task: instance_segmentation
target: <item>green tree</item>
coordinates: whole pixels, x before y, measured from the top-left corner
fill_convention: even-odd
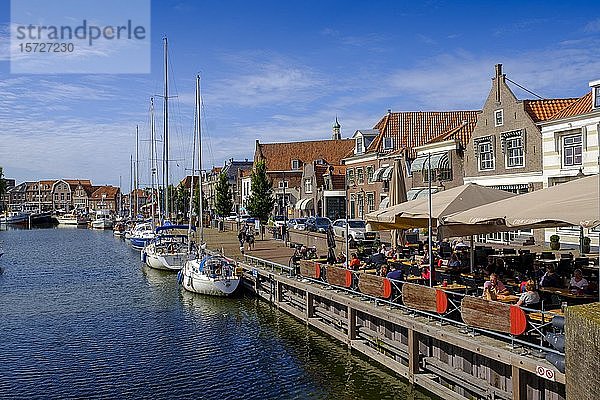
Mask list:
[[[183,186],[178,186],[175,193],[175,210],[180,217],[187,220],[187,211],[189,207],[189,190]]]
[[[215,210],[217,215],[223,217],[228,216],[232,210],[233,204],[231,190],[227,175],[224,173],[220,173],[218,181],[216,187]]]
[[[263,160],[256,163],[256,164],[251,176],[251,194],[248,198],[246,208],[251,216],[259,219],[259,220],[265,224],[274,207],[275,201],[273,194],[272,182],[268,178],[266,172],[266,166]]]

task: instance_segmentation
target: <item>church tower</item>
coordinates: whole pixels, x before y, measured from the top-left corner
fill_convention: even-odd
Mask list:
[[[341,127],[336,116],[335,122],[333,125],[333,131],[332,140],[340,140],[341,138],[340,129]]]

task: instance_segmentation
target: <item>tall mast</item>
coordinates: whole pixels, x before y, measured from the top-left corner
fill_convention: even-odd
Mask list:
[[[196,125],[194,130],[192,151],[192,161],[190,190],[189,207],[189,214],[188,237],[188,254],[191,253],[192,237],[192,212],[194,201],[193,202],[194,188],[194,184],[195,162],[196,142],[197,124],[197,118],[195,119]],[[198,109],[197,105],[198,99],[198,83],[196,86],[196,113]]]
[[[167,37],[163,37],[164,47],[164,119],[163,123],[164,127],[164,145],[163,149],[164,161],[163,173],[164,171],[165,201],[165,216],[168,220],[170,211],[168,189],[169,191],[169,150],[168,127],[168,56],[167,52],[168,48]]]
[[[197,109],[196,112],[197,116],[198,138],[198,160],[199,182],[199,213],[200,235],[200,243],[204,242],[203,241],[203,199],[202,192],[203,194],[202,185],[202,157],[201,134],[201,106],[200,83],[200,77],[201,76],[197,75],[196,84],[196,91],[197,95],[196,104]]]
[[[136,126],[136,157],[134,167],[134,192],[135,204],[133,208],[134,212],[134,216],[137,217],[138,213],[139,199],[138,201],[138,192],[139,178],[138,174],[139,168],[139,148],[138,144],[139,140],[139,129],[137,124]]]
[[[130,158],[130,179],[129,210],[129,218],[132,219],[133,213],[132,206],[133,208],[133,194],[134,186],[133,181],[134,177],[133,170],[133,156],[131,153]]]
[[[152,223],[154,227],[154,219],[156,215],[156,206],[158,203],[158,193],[155,192],[156,187],[157,169],[157,165],[156,163],[157,159],[155,130],[154,109],[154,99],[152,96],[150,99],[150,132],[151,136],[150,143],[151,177],[151,201]]]

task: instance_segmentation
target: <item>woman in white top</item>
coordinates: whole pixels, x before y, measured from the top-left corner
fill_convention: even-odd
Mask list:
[[[574,276],[571,278],[569,286],[572,289],[576,289],[583,290],[587,289],[587,288],[589,284],[587,280],[582,276],[582,272],[579,268],[574,271]]]
[[[522,293],[516,305],[519,306],[524,305],[525,307],[529,307],[533,305],[537,305],[540,301],[540,297],[537,291],[535,291],[535,286],[533,282],[530,281],[525,285],[526,291]]]

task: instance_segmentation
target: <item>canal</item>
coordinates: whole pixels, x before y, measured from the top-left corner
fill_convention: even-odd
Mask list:
[[[112,232],[73,228],[27,230],[11,229],[0,231],[0,242],[5,254],[0,257],[0,377],[0,398],[63,398],[249,399],[428,399],[427,395],[410,388],[397,377],[349,351],[344,345],[310,328],[255,297],[243,294],[231,299],[213,298],[184,292],[176,283],[176,275],[146,268],[140,263],[139,254],[124,241],[113,237]]]

